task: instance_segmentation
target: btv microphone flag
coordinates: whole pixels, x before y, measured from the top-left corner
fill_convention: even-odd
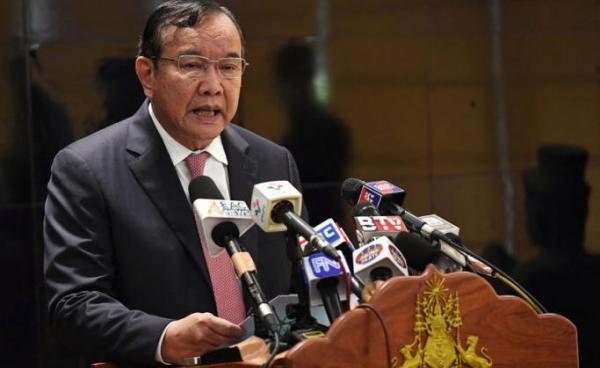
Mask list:
[[[400,232],[406,232],[409,230],[400,216],[359,216],[354,217],[356,226],[357,238],[362,245],[368,243],[374,239],[384,236],[395,237]]]
[[[300,216],[302,208],[302,195],[292,184],[287,181],[272,181],[255,185],[252,193],[251,210],[251,215],[255,223],[266,232],[279,232],[286,231],[288,227],[283,223],[277,223],[272,217],[273,208],[280,202],[285,201],[290,203],[293,211],[296,215]]]
[[[373,277],[377,270],[384,270],[391,276],[404,276],[408,275],[408,269],[406,259],[387,236],[383,236],[356,250],[353,255],[354,267],[354,275],[364,284],[375,281],[377,278]]]
[[[402,204],[405,196],[405,191],[401,188],[393,184],[386,181],[376,181],[370,182],[364,184],[361,190],[357,203],[369,202],[373,203],[375,207],[379,207],[383,198],[383,197],[398,204]]]
[[[199,219],[199,223],[210,255],[213,256],[221,249],[213,240],[211,235],[215,226],[225,221],[232,222],[238,228],[240,236],[254,225],[247,205],[244,201],[211,199],[196,199],[193,204],[193,208]]]

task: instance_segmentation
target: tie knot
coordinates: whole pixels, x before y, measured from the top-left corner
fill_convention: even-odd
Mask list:
[[[203,175],[206,162],[210,156],[210,153],[204,151],[197,154],[190,154],[186,159],[186,163],[192,179]]]

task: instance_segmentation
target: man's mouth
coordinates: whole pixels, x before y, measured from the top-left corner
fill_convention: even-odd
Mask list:
[[[210,117],[212,117],[218,114],[221,111],[218,109],[217,109],[197,108],[192,110],[194,114],[201,116]]]

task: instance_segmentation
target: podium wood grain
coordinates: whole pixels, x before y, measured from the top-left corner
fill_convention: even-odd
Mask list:
[[[342,315],[331,327],[325,337],[306,341],[279,356],[275,362],[275,367],[298,368],[363,367],[375,368],[392,366],[400,368],[405,360],[399,350],[413,341],[416,297],[427,289],[426,283],[434,276],[444,279],[444,286],[452,292],[458,292],[462,319],[460,334],[463,347],[467,336],[474,335],[479,337],[477,352],[484,346],[492,359],[494,368],[522,367],[533,368],[569,368],[578,367],[576,328],[568,319],[555,314],[538,314],[523,300],[514,296],[498,296],[488,282],[478,275],[464,272],[440,275],[432,265],[420,276],[392,278],[371,299],[370,304],[380,312],[387,324],[390,336],[391,355],[397,359],[394,364],[387,364],[384,334],[377,318],[366,309],[355,309]],[[470,367],[465,362],[462,367]]]

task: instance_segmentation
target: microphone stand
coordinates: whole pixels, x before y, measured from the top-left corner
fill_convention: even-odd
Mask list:
[[[298,245],[296,239],[295,231],[289,230],[286,233],[286,248],[288,260],[291,262],[291,283],[298,295],[299,304],[291,305],[287,312],[288,318],[294,321],[287,335],[284,339],[291,346],[303,340],[303,334],[306,332],[320,332],[324,333],[328,328],[318,323],[314,317],[312,317],[310,310],[310,304],[308,298],[308,291],[307,286],[303,279],[303,255],[301,249]]]

